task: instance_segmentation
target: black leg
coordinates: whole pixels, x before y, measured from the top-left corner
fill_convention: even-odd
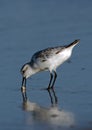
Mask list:
[[[53,106],[53,99],[49,88],[48,92],[50,97],[51,103]]]
[[[53,70],[54,74],[54,79],[51,87],[53,90],[55,82],[57,77],[57,73],[54,71]]]
[[[52,90],[55,100],[55,104],[59,103],[58,102],[58,99],[54,90],[53,88]]]
[[[50,88],[53,77],[53,75],[54,74],[50,73],[50,80],[47,90],[51,89]]]
[[[49,90],[51,89],[48,90],[48,91],[51,102],[52,106],[53,106],[57,105],[58,101],[57,97],[55,93],[54,89]]]

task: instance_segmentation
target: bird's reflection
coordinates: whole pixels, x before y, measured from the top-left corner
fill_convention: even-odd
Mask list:
[[[51,104],[51,106],[49,108],[45,107],[42,106],[34,102],[32,102],[28,100],[27,101],[27,96],[26,91],[22,93],[23,99],[23,110],[30,112],[31,112],[30,119],[31,117],[31,123],[35,121],[36,120],[45,121],[45,123],[54,124],[54,125],[67,126],[74,126],[75,123],[73,114],[70,112],[65,111],[63,110],[59,110],[58,105],[58,100],[56,94],[54,90],[49,90],[47,91],[50,98]]]

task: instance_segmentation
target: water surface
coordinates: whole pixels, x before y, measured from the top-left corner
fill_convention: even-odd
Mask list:
[[[50,129],[91,129],[92,127],[92,79],[91,81],[92,73],[92,62],[91,58],[92,54],[92,28],[92,18],[91,14],[92,10],[92,0],[86,1],[73,0],[69,1],[67,0],[61,1],[51,0],[43,1],[41,0],[37,1],[29,0],[31,1],[19,0],[10,0],[6,1],[2,0],[0,2],[0,53],[1,51],[0,60],[1,58],[0,67],[0,80],[1,84],[0,91],[0,129],[5,130],[17,129],[26,130],[33,129],[31,130]],[[57,70],[58,77],[55,86],[55,94],[59,102],[55,103],[53,92],[51,92],[54,102],[52,101],[47,91],[44,91],[41,89],[47,87],[49,80],[49,72],[43,72],[33,76],[31,79],[28,79],[27,86],[27,92],[28,100],[27,104],[23,103],[20,89],[21,83],[22,78],[20,73],[20,69],[23,64],[30,61],[31,57],[34,52],[47,47],[67,44],[71,42],[76,39],[80,39],[80,43],[74,48],[70,63],[65,63],[60,67]]]

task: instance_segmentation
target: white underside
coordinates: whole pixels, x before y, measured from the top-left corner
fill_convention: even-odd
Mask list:
[[[52,58],[47,59],[47,61],[43,62],[38,61],[37,64],[37,66],[39,70],[38,71],[44,70],[47,69],[50,71],[57,70],[55,69],[63,63],[70,58],[72,51],[72,49],[73,47],[70,48],[68,48],[64,50],[60,53],[57,54],[57,55],[50,57]]]

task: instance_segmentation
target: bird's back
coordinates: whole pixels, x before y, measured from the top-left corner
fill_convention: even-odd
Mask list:
[[[51,64],[51,59],[54,59],[52,58],[56,56],[66,47],[60,46],[56,47],[50,47],[43,50],[37,52],[32,56],[31,61],[30,63],[32,64],[30,65],[36,69],[37,68],[38,69],[39,67],[39,71],[47,69],[51,66],[52,62]]]
[[[52,68],[56,68],[70,57],[72,52],[72,48],[79,42],[79,40],[75,40],[75,41],[71,43],[68,45],[63,46],[51,47],[45,49],[37,52],[32,56],[31,60],[30,64],[31,62],[31,66],[34,66],[32,67],[43,69],[41,70],[47,69],[51,67]]]
[[[62,51],[65,47],[63,46],[60,46],[56,47],[50,47],[43,50],[37,52],[32,56],[31,61],[34,61],[39,60],[43,62],[52,57],[56,55]]]

